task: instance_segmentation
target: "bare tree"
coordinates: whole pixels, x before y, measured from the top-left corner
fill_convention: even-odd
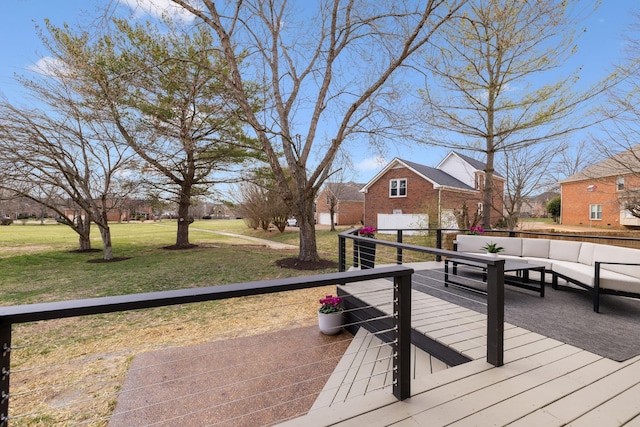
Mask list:
[[[243,217],[248,226],[252,228],[262,227],[265,231],[272,223],[281,233],[285,230],[291,211],[280,195],[275,183],[272,173],[268,169],[260,168],[252,171],[244,176],[243,183],[239,184],[231,196],[238,207],[238,211]]]
[[[77,32],[69,27],[58,28],[48,25],[50,48],[58,60],[74,71],[79,89],[86,96],[95,98],[101,115],[114,123],[125,142],[142,160],[141,177],[149,188],[157,194],[176,202],[178,206],[178,224],[175,248],[188,248],[192,246],[189,241],[190,208],[193,197],[205,194],[215,184],[227,181],[227,174],[233,172],[241,163],[261,157],[255,142],[244,134],[242,112],[235,104],[225,84],[227,69],[224,59],[212,47],[213,39],[205,27],[188,32],[168,22],[163,30],[150,23],[132,26],[125,20],[114,19],[112,32],[93,41],[89,32]],[[247,94],[252,111],[256,112],[259,108],[250,94],[252,84],[247,82]]]
[[[298,258],[303,261],[318,261],[313,208],[316,195],[330,173],[334,157],[342,144],[360,134],[374,139],[395,125],[388,114],[398,105],[397,93],[385,90],[409,59],[425,45],[440,26],[459,10],[466,0],[390,1],[325,0],[301,3],[278,0],[219,1],[203,0],[196,5],[189,0],[171,0],[190,12],[215,31],[230,72],[226,84],[233,89],[234,98],[243,111],[262,148],[273,171],[281,195],[296,217],[300,228],[300,252]],[[264,109],[259,112],[254,111],[246,85],[247,80],[264,82]],[[290,171],[291,181],[285,173],[285,168]],[[244,57],[246,66],[238,61]]]
[[[586,107],[586,101],[591,100],[615,81],[614,76],[579,93],[573,89],[580,70],[564,74],[561,78],[545,77],[565,63],[575,51],[574,36],[580,30],[579,21],[588,7],[577,1],[542,0],[533,2],[505,0],[470,0],[460,19],[447,21],[425,65],[438,84],[430,85],[425,91],[428,123],[443,132],[442,138],[433,138],[432,144],[476,151],[486,155],[485,185],[483,191],[483,227],[489,227],[493,193],[493,178],[496,153],[515,150],[530,146],[554,144],[558,138],[589,125],[581,109]],[[538,84],[543,76],[545,84]]]
[[[61,219],[79,235],[80,250],[88,250],[91,246],[89,236],[91,221],[95,222],[100,231],[104,249],[103,258],[110,261],[113,257],[110,230],[107,217],[112,206],[112,198],[118,191],[118,174],[126,169],[130,160],[130,154],[120,148],[108,123],[101,122],[74,94],[68,85],[70,77],[65,71],[57,70],[56,78],[24,81],[29,90],[43,102],[47,103],[48,113],[35,109],[28,110],[5,103],[0,103],[0,150],[3,154],[0,164],[7,179],[3,181],[2,186],[56,211]],[[55,198],[42,198],[40,194],[57,194],[57,199],[69,199],[78,212],[74,217],[68,218],[59,203],[50,203]]]
[[[587,140],[582,140],[577,144],[567,145],[558,153],[557,160],[553,163],[552,172],[555,176],[556,182],[575,174],[592,165],[597,161],[602,154],[601,150],[597,150],[596,146],[592,146]]]
[[[505,185],[504,204],[504,217],[508,229],[515,229],[518,224],[523,203],[525,199],[541,189],[555,185],[555,177],[549,172],[552,170],[555,158],[565,151],[566,146],[559,144],[554,146],[550,146],[548,150],[538,150],[534,147],[525,147],[519,150],[505,151],[497,169],[506,180]]]

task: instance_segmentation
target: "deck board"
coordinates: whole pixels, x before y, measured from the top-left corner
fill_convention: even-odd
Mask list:
[[[400,403],[392,398],[390,387],[371,392],[362,387],[351,388],[349,393],[322,399],[307,416],[288,422],[287,426],[337,425],[342,426],[393,426],[397,427],[506,425],[515,426],[640,426],[640,357],[623,362],[617,362],[513,325],[505,324],[504,343],[504,366],[496,368],[486,362],[486,316],[413,290],[412,295],[412,327],[427,336],[454,349],[473,361],[450,368],[440,366],[431,373],[431,367],[443,363],[412,347],[412,397]],[[385,279],[348,285],[347,291],[390,311],[391,283]],[[352,371],[366,357],[349,357]],[[366,385],[380,387],[380,379],[371,379]],[[374,338],[366,341],[356,336],[354,342],[373,344]],[[339,374],[341,380],[348,381],[350,376]],[[384,380],[388,386],[391,377],[389,373]],[[331,412],[320,410],[331,405]],[[383,367],[374,365],[373,373]],[[326,394],[336,394],[325,387]],[[363,345],[358,352],[366,352]]]

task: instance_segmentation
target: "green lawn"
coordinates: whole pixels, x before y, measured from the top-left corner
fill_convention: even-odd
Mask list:
[[[198,221],[191,225],[190,241],[198,245],[197,249],[182,251],[162,249],[175,242],[176,222],[111,224],[114,257],[129,257],[126,261],[107,263],[87,263],[101,258],[101,252],[77,253],[77,237],[69,228],[61,225],[13,225],[0,228],[0,264],[2,272],[0,276],[0,305],[19,304],[196,287],[300,275],[300,271],[279,269],[275,264],[276,259],[297,256],[297,251],[275,251],[260,247],[251,241],[198,230],[218,230],[245,234],[298,245],[298,233],[296,229],[283,233],[248,230],[241,220],[227,221]],[[325,248],[323,254],[328,258],[336,260],[336,252],[329,249],[337,247],[337,233],[318,232],[319,247]],[[102,247],[97,228],[93,229],[92,246],[98,250]]]
[[[12,393],[18,393],[11,401],[12,415],[34,412],[37,415],[16,419],[11,425],[24,426],[74,425],[88,418],[107,417],[113,409],[129,363],[137,353],[167,346],[184,346],[200,342],[254,334],[313,323],[319,299],[328,293],[335,292],[335,287],[313,289],[179,306],[17,325],[13,333],[12,369],[19,371],[12,378]],[[0,227],[0,305],[13,305],[207,286],[322,273],[336,270],[300,271],[279,268],[274,262],[278,259],[297,256],[297,250],[272,250],[245,239],[220,235],[211,231],[225,231],[298,244],[298,229],[289,229],[284,233],[249,230],[241,220],[197,221],[191,226],[190,241],[198,245],[196,249],[179,251],[162,249],[175,243],[176,222],[111,224],[114,256],[129,258],[122,261],[106,263],[86,262],[101,259],[101,252],[77,253],[77,237],[68,227],[56,224],[16,224]],[[318,245],[326,259],[336,259],[337,232],[318,231]],[[92,241],[93,248],[102,249],[98,229],[94,226]],[[88,425],[108,425],[105,419]]]

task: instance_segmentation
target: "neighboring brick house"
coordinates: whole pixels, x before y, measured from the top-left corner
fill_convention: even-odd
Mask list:
[[[485,164],[469,157],[456,152],[450,152],[435,168],[396,158],[392,161],[360,190],[365,193],[365,225],[383,229],[412,228],[425,228],[429,226],[438,226],[444,228],[458,228],[454,211],[461,211],[466,204],[470,218],[483,210],[482,195],[485,173]],[[491,214],[491,224],[495,224],[502,218],[503,204],[504,178],[494,173],[494,208]]]
[[[623,228],[640,226],[640,218],[633,217],[625,208],[626,201],[637,198],[640,191],[640,145],[638,145],[587,168],[580,172],[561,181],[561,223],[565,225],[585,225],[597,227]]]
[[[148,220],[153,218],[152,208],[144,201],[127,198],[123,200],[119,199],[108,199],[107,202],[108,209],[107,214],[107,222],[118,222],[134,220]],[[85,218],[85,212],[77,209],[65,209],[65,217],[74,221],[78,214]]]
[[[334,205],[334,221],[335,225],[356,225],[361,224],[364,218],[364,194],[360,192],[364,184],[352,182],[344,183],[327,183],[319,194],[316,200],[316,220],[318,224],[331,225],[330,209],[333,202]]]

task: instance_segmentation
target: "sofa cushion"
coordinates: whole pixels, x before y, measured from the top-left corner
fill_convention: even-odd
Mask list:
[[[593,257],[594,251],[596,244],[585,242],[583,242],[581,246],[578,258],[578,262],[582,264],[589,265],[593,265]]]
[[[480,249],[487,241],[485,241],[486,237],[485,236],[469,235],[458,235],[456,238],[457,247],[457,251],[462,252],[478,253],[485,252]]]
[[[522,241],[522,257],[549,258],[550,241],[547,239],[523,238]]]
[[[553,272],[561,274],[593,288],[595,282],[594,278],[595,274],[594,273],[595,271],[593,266],[582,264],[576,262],[566,261],[554,260],[552,268]]]
[[[624,263],[640,263],[640,251],[634,249],[614,246],[601,244],[595,245],[593,259],[594,263],[597,261],[604,261]],[[640,278],[640,266],[623,265],[601,264],[601,270],[607,270],[627,275],[636,278]],[[636,291],[640,293],[640,288]]]
[[[640,279],[635,277],[631,277],[628,275],[619,273],[612,271],[601,269],[600,278],[600,288],[637,294],[640,293]]]
[[[578,262],[578,260],[580,249],[582,243],[574,241],[554,240],[550,240],[549,258],[553,260],[564,261],[568,261],[576,263]]]
[[[541,258],[528,256],[526,257],[522,257],[521,259],[531,264],[539,265],[545,267],[545,270],[552,270],[553,262],[554,261],[548,258]]]
[[[495,243],[499,246],[503,247],[504,251],[500,252],[500,255],[506,255],[521,256],[522,248],[521,238],[514,238],[499,236],[471,235],[459,235],[456,237],[457,245],[457,250],[461,252],[482,253],[487,252],[481,248],[490,243]]]

